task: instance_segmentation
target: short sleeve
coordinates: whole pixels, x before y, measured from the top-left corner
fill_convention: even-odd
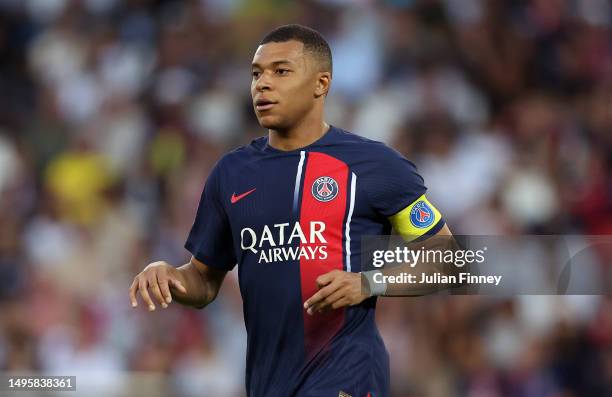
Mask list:
[[[235,266],[236,260],[229,220],[220,200],[220,163],[216,164],[208,178],[202,193],[194,223],[184,246],[197,259],[207,265],[219,269],[229,271]]]
[[[425,193],[427,189],[424,184],[424,180],[418,173],[415,165],[393,149],[380,144],[380,146],[372,148],[370,155],[373,156],[363,178],[363,187],[373,208],[382,216],[389,217],[397,213],[411,204]]]
[[[366,178],[365,189],[371,205],[378,214],[389,219],[393,227],[394,231],[409,241],[425,238],[438,232],[446,224],[440,212],[430,203],[425,195],[427,189],[421,176],[413,163],[391,148],[382,145],[371,152],[375,157]]]

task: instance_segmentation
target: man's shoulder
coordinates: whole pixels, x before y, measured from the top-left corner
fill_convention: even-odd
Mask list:
[[[363,157],[373,160],[381,160],[390,158],[402,158],[403,155],[383,142],[361,136],[355,133],[345,130],[336,127],[338,140],[343,143],[346,144],[345,147],[358,151]]]
[[[369,146],[381,146],[379,145],[386,146],[382,142],[367,138],[350,131],[334,126],[334,128],[336,131],[336,136],[337,140],[344,142],[364,145]]]
[[[217,167],[224,167],[222,168],[232,167],[244,161],[250,160],[259,150],[265,146],[265,141],[266,137],[263,136],[258,138],[254,139],[248,144],[242,145],[228,151],[221,156],[217,163]]]

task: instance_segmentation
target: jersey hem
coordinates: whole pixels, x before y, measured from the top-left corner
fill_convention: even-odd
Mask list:
[[[235,266],[229,265],[223,265],[215,260],[210,256],[197,251],[192,243],[187,242],[184,247],[186,249],[199,261],[203,263],[208,266],[212,267],[216,269],[227,271],[231,271]]]

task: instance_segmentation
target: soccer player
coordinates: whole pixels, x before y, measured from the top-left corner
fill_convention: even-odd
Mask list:
[[[172,300],[202,309],[215,299],[225,276],[237,264],[248,339],[246,374],[247,395],[251,397],[329,396],[376,397],[390,396],[388,355],[375,323],[376,298],[362,289],[360,270],[360,237],[364,235],[386,235],[393,229],[407,236],[451,235],[439,212],[426,198],[424,182],[411,162],[383,144],[357,136],[324,121],[324,104],[332,79],[332,55],[328,44],[318,32],[302,25],[285,25],[274,30],[263,38],[253,57],[251,93],[254,110],[260,124],[269,134],[224,155],[214,167],[205,184],[194,223],[185,245],[193,255],[189,263],[177,268],[165,262],[150,263],[133,281],[130,291],[132,305],[137,306],[137,291],[152,312],[157,301],[164,309]]]

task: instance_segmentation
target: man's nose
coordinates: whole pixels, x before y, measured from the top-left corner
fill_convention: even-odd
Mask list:
[[[269,75],[266,72],[262,73],[261,74],[257,80],[255,89],[258,91],[270,90],[272,88]]]

